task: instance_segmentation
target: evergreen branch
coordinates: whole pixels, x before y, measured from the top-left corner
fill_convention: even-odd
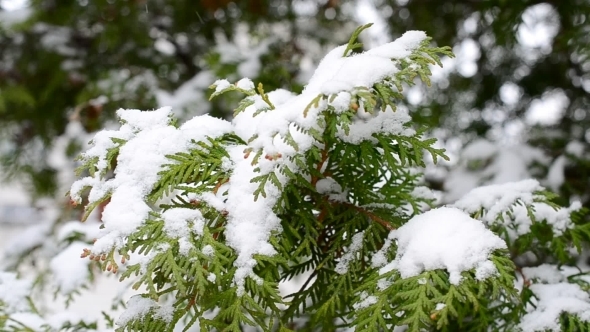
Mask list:
[[[264,102],[266,102],[270,109],[274,111],[275,107],[270,100],[267,94],[265,94],[262,83],[259,83],[257,89],[259,94]]]
[[[362,26],[360,26],[356,29],[355,30],[351,36],[343,54],[342,57],[344,57],[348,56],[348,52],[360,47],[362,47],[363,43],[358,43],[356,42],[361,32],[370,27],[374,24],[373,23],[369,23]]]

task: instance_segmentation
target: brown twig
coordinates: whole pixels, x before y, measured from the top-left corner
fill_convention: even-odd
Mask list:
[[[213,194],[217,194],[217,192],[222,185],[228,182],[229,182],[229,178],[225,178],[227,179],[220,179],[216,185],[213,190]]]
[[[515,270],[518,272],[519,272],[523,279],[523,287],[529,287],[531,284],[531,280],[528,279],[523,272],[521,267],[517,267]]]
[[[324,145],[324,148],[321,152],[321,159],[316,168],[317,171],[320,172],[328,158],[328,147],[326,142]],[[311,181],[311,185],[315,187],[316,184],[319,179],[319,177],[317,176],[312,176]]]
[[[395,228],[387,221],[378,216],[373,213],[362,208],[351,203],[345,203],[347,202],[343,203],[341,204],[343,204],[354,209],[359,212],[366,215],[372,220],[380,224],[390,231],[394,230]]]

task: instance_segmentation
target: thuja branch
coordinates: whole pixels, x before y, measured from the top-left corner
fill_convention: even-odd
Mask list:
[[[343,205],[351,208],[367,216],[373,221],[377,222],[388,230],[391,231],[395,229],[388,221],[365,209],[351,203],[343,202],[337,202]]]

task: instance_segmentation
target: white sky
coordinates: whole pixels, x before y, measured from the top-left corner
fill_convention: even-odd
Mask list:
[[[0,0],[0,3],[1,7],[8,11],[19,9],[25,6],[28,1],[26,0]]]

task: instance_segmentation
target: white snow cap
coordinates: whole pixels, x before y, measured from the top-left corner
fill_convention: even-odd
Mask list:
[[[528,313],[523,317],[519,327],[523,332],[546,331],[561,331],[559,320],[561,313],[567,313],[578,316],[579,319],[590,323],[590,295],[576,284],[566,283],[557,283],[555,284],[534,284],[530,286],[537,299],[535,304],[536,308],[531,306],[527,307]]]
[[[536,199],[543,198],[535,192],[544,190],[537,180],[530,179],[521,181],[495,185],[483,186],[472,190],[453,205],[470,214],[478,212],[482,209],[486,211],[481,218],[487,225],[502,223],[511,223],[514,229],[515,235],[522,235],[530,232],[530,228],[532,224],[530,213],[525,206],[515,204],[520,202],[533,207],[532,215],[536,221],[544,221],[551,226],[555,235],[560,236],[568,229],[573,227],[570,216],[572,212],[579,210],[582,206],[579,201],[575,201],[568,207],[556,209],[552,206],[543,202],[535,202]],[[512,209],[512,214],[508,217],[505,212]],[[497,218],[502,216],[504,220]]]
[[[485,222],[492,222],[502,213],[510,208],[515,202],[519,200],[526,204],[532,204],[536,195],[533,193],[544,189],[537,180],[531,179],[521,181],[495,185],[482,186],[472,190],[459,200],[452,205],[470,214],[477,212],[482,208],[488,211],[485,217]]]
[[[50,261],[50,269],[53,274],[53,282],[59,289],[62,294],[71,294],[88,282],[90,261],[87,259],[80,259],[80,253],[89,246],[86,242],[75,241],[62,251]]]
[[[421,42],[426,38],[426,34],[421,31],[408,31],[395,41],[377,47],[363,53],[347,57],[343,57],[344,52],[346,45],[339,46],[327,54],[322,60],[304,91],[304,93],[313,91],[328,94],[334,94],[360,86],[369,87],[380,80],[397,72],[398,70],[392,59],[400,59],[409,56],[414,49],[418,48]]]
[[[506,249],[506,244],[503,240],[486,228],[482,222],[471,218],[461,210],[449,207],[441,207],[416,216],[397,230],[392,231],[392,236],[398,241],[398,249],[395,260],[383,267],[379,272],[383,274],[394,269],[398,270],[402,278],[408,278],[418,275],[424,271],[439,269],[446,269],[450,274],[450,283],[457,285],[461,280],[461,272],[475,269],[477,280],[483,280],[497,273],[495,266],[489,259],[490,254],[497,249]]]
[[[29,310],[29,304],[27,298],[30,294],[32,285],[32,280],[26,279],[18,279],[15,273],[0,271],[0,302],[5,303],[5,310],[9,313],[13,313],[25,311]]]

